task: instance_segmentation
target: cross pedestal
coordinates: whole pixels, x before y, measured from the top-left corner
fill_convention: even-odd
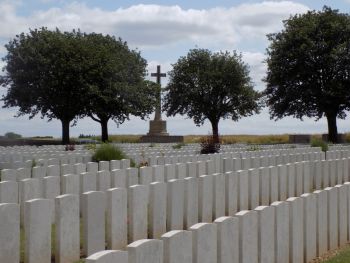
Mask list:
[[[179,142],[183,142],[184,140],[183,136],[169,136],[169,132],[168,134],[167,129],[166,121],[162,120],[161,113],[161,92],[159,92],[158,101],[158,105],[156,109],[155,116],[154,120],[151,120],[149,124],[149,131],[146,135],[141,137],[141,142],[149,142],[164,143]],[[157,68],[157,72],[155,73],[151,73],[151,76],[157,78],[157,82],[160,86],[161,82],[161,77],[166,77],[166,73],[161,73],[160,65],[158,65]]]
[[[165,120],[151,120],[149,124],[149,133],[146,135],[151,136],[169,136],[169,133],[167,133],[166,122]]]

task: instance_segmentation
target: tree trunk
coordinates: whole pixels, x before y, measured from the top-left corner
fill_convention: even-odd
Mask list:
[[[338,142],[338,138],[337,123],[336,114],[332,114],[334,113],[330,114],[326,114],[328,125],[328,141],[333,143],[337,143]]]
[[[101,119],[101,127],[102,131],[101,138],[102,142],[108,142],[108,119]]]
[[[65,145],[70,144],[69,132],[70,132],[69,130],[70,120],[61,120],[62,124],[62,144]]]
[[[218,127],[219,121],[211,121],[212,129],[213,139],[215,143],[219,143],[219,138]]]

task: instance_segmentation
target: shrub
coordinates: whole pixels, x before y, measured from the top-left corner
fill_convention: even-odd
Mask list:
[[[84,149],[86,149],[94,152],[95,150],[96,152],[97,146],[96,144],[88,144],[84,146]]]
[[[102,161],[106,161],[117,160],[126,159],[127,157],[122,151],[120,148],[112,144],[102,144],[99,148],[98,146],[93,156],[92,157],[93,161],[97,162]]]
[[[65,147],[65,151],[74,151],[75,149],[75,145],[73,144],[69,144],[71,145],[66,145]]]
[[[4,137],[8,139],[18,139],[22,138],[22,135],[14,133],[15,132],[8,132],[6,133],[5,133]]]
[[[316,139],[316,138],[312,140],[311,143],[311,147],[321,147],[322,151],[324,152],[328,151],[328,144],[324,141],[320,139]]]
[[[220,150],[220,139],[219,142],[211,135],[207,135],[209,136],[203,137],[202,136],[200,146],[201,148],[200,153],[203,154],[207,154],[218,153]]]
[[[258,145],[254,145],[250,146],[247,150],[248,151],[260,151],[261,149],[262,148]]]
[[[183,143],[179,143],[177,144],[172,146],[173,149],[180,149],[184,146],[186,145],[186,144],[182,142]]]

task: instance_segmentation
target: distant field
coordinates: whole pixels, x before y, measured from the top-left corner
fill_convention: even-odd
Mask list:
[[[289,135],[287,134],[280,135],[224,135],[220,136],[224,144],[240,143],[257,144],[271,144],[284,143],[288,143]],[[110,135],[109,137],[110,141],[121,143],[136,143],[140,142],[141,135]],[[185,143],[199,143],[202,137],[207,136],[208,135],[185,135]],[[316,138],[321,138],[321,134],[314,134],[313,137]],[[347,142],[350,142],[350,133],[347,133]],[[91,139],[99,139],[99,137],[94,137]]]
[[[285,135],[224,135],[220,136],[223,143],[228,144],[239,143],[260,144],[269,144],[284,143],[288,143],[288,139],[289,139],[287,134],[283,134]],[[185,142],[188,143],[198,143],[203,136],[201,135],[187,135],[189,136],[185,136]]]
[[[288,135],[287,134],[283,135],[226,135],[220,136],[223,142],[227,144],[238,143],[264,144],[277,143],[288,143]],[[141,135],[110,135],[109,138],[110,141],[122,143],[136,143],[140,142]],[[208,136],[206,135],[185,135],[185,143],[199,143],[202,137]],[[93,139],[99,139],[99,137],[93,137]]]

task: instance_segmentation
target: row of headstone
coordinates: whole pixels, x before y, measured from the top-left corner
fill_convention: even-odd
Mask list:
[[[324,153],[316,150],[312,152],[292,153],[274,153],[269,151],[268,154],[262,154],[262,152],[248,152],[244,155],[240,153],[224,153],[220,154],[198,155],[192,155],[158,156],[153,156],[146,158],[141,158],[133,157],[139,162],[146,159],[149,165],[159,165],[170,164],[191,162],[200,161],[213,160],[219,167],[220,163],[220,160],[224,158],[247,159],[254,158],[258,158],[262,159],[271,158],[277,159],[278,162],[282,162],[282,160],[290,159],[303,160],[312,160],[325,159]],[[341,158],[349,157],[347,155]]]
[[[95,172],[104,170],[111,171],[115,169],[125,169],[130,167],[130,160],[124,159],[125,160],[101,161],[97,163],[90,162],[86,163],[68,164],[59,165],[59,159],[51,159],[47,160],[40,160],[38,163],[39,166],[24,168],[20,168],[15,171],[12,169],[4,169],[2,172],[2,180],[16,180],[18,181],[29,178],[41,178],[47,176],[53,176],[69,174],[79,174],[83,172]],[[253,168],[273,166],[281,164],[304,161],[322,160],[323,156],[319,153],[309,153],[309,154],[269,156],[262,157],[240,158],[224,158],[220,159],[220,155],[210,155],[211,160],[206,160],[208,157],[203,158],[202,162],[206,162],[207,171],[202,174],[201,161],[195,161],[199,171],[198,175],[209,174],[228,171]],[[165,170],[172,169],[170,164],[165,164]],[[191,162],[187,162],[186,166],[192,166]],[[178,168],[182,165],[176,164]],[[194,176],[188,174],[186,176]]]
[[[224,154],[230,155],[234,158],[239,158],[265,156],[272,155],[293,154],[315,152],[320,152],[322,148],[318,147],[300,147],[296,145],[287,146],[285,145],[278,145],[274,147],[269,147],[265,145],[253,146],[243,146],[242,148],[236,147],[231,147],[226,145],[222,145],[219,155]],[[162,148],[159,149],[155,148],[143,148],[141,149],[136,145],[131,148],[126,148],[122,145],[120,145],[127,155],[136,160],[141,159],[153,158],[160,157],[177,157],[181,158],[183,156],[202,156],[199,154],[200,148],[198,143],[191,151],[187,146],[185,150],[177,150],[171,149],[165,150]]]
[[[58,164],[42,165],[28,168],[10,169],[3,169],[1,172],[1,181],[20,181],[24,179],[32,178],[36,178],[41,179],[47,176],[61,176],[69,174],[79,174],[85,172],[97,173],[98,171],[120,169],[126,169],[130,167],[130,159],[124,159],[122,160],[106,161],[102,161],[98,163],[94,162],[83,163],[69,164],[64,164],[60,165]]]
[[[57,173],[64,174],[78,174],[82,172],[93,172],[96,170],[103,170],[124,169],[130,166],[130,160],[125,160],[101,161],[98,163],[83,163],[91,158],[88,155],[88,159],[84,159],[82,163],[72,164],[59,164],[62,162],[68,162],[68,159],[64,160],[65,161],[53,158],[48,160],[44,159],[38,160],[37,164],[39,167],[32,167],[32,161],[28,161],[25,168],[19,168],[23,170],[18,170],[17,181],[28,178],[41,178],[44,176],[56,176]],[[198,162],[194,160],[206,161],[208,159],[213,162],[213,166],[214,172],[220,172],[227,171],[227,168],[223,162],[228,159],[229,163],[233,161],[234,165],[229,165],[235,170],[263,167],[300,161],[324,159],[323,153],[308,153],[310,154],[289,155],[269,156],[245,158],[221,158],[223,157],[227,157],[227,155],[205,155],[200,158],[193,159],[192,157],[188,159],[185,158],[181,161],[191,161]],[[5,174],[14,174],[14,172],[9,169],[4,169],[2,173]],[[79,159],[74,158],[73,163]],[[342,156],[332,156],[336,158]]]
[[[191,155],[198,154],[200,148],[200,144],[190,144],[182,145],[180,149],[175,149],[174,144],[158,144],[154,145],[144,144],[118,144],[118,146],[122,148],[128,155],[141,156],[153,156],[151,157],[160,156],[174,156]],[[275,151],[279,153],[287,153],[294,152],[296,153],[316,150],[307,145],[292,144],[268,145],[260,145],[256,147],[250,145],[242,144],[221,144],[221,152],[234,153],[240,154],[237,157],[245,157],[244,154],[268,151]],[[270,155],[270,153],[266,153],[266,155]]]
[[[53,157],[53,156],[49,157],[44,155],[45,156],[41,156],[31,155],[31,156],[20,161],[12,161],[6,160],[0,161],[0,169],[11,169],[26,168],[30,168],[33,166],[38,165],[42,166],[55,165],[72,164],[79,163],[86,163],[91,161],[91,153],[86,153],[82,154],[73,154],[67,155],[61,154],[63,155]]]
[[[268,206],[261,206],[249,211],[240,211],[232,217],[219,217],[212,223],[199,223],[192,226],[187,230],[178,230],[167,232],[157,239],[142,239],[134,242],[126,247],[126,251],[116,250],[99,251],[88,257],[85,262],[94,263],[161,263],[165,262],[180,263],[261,263],[306,263],[317,257],[324,255],[329,250],[333,250],[346,244],[350,239],[350,183],[343,184],[295,197],[290,198],[283,202],[275,202]]]
[[[212,175],[205,175],[198,178],[186,178],[182,180],[170,180],[167,184],[159,182],[152,183],[148,186],[134,185],[127,190],[122,188],[110,189],[105,193],[101,191],[86,192],[81,195],[80,204],[83,222],[84,250],[86,256],[105,249],[104,245],[107,240],[108,249],[123,249],[128,243],[145,238],[158,238],[167,231],[187,229],[191,226],[199,222],[211,223],[215,218],[235,215],[238,211],[255,208],[259,205],[267,205],[278,200],[281,194],[279,187],[270,185],[273,177],[271,172],[274,167],[260,169],[258,174],[255,170],[234,172]],[[31,199],[38,197],[32,196],[36,191],[33,179],[28,179],[21,182],[23,188],[21,192],[21,221],[26,229],[32,229],[25,226],[37,220],[28,217],[28,202],[25,198]],[[52,199],[45,199],[45,208],[38,208],[29,214],[35,218],[37,214],[44,217],[46,224],[57,221],[57,214],[63,213],[56,199],[52,195]],[[261,182],[268,181],[258,188],[259,180],[253,180],[260,173],[266,173],[267,177]],[[291,196],[297,196],[306,191],[302,183],[301,193],[297,193],[297,186]],[[76,218],[79,218],[79,197],[77,212]],[[105,222],[105,211],[108,218]],[[46,211],[44,215],[38,211]],[[69,208],[64,209],[69,214]],[[28,247],[32,243],[37,241],[30,241]],[[333,178],[340,178],[336,174]],[[39,226],[34,224],[33,229]],[[45,238],[45,244],[49,241]],[[42,223],[42,219],[37,222]],[[35,239],[37,234],[33,234]]]
[[[13,181],[4,181],[0,183],[0,202],[23,203],[28,200],[36,198],[43,198],[52,199],[61,194],[76,194],[81,195],[85,192],[92,191],[106,191],[110,188],[125,188],[140,184],[149,185],[153,182],[168,183],[168,187],[176,180],[184,182],[180,192],[185,195],[196,196],[203,191],[199,205],[205,206],[205,198],[212,199],[211,189],[215,190],[223,201],[218,201],[218,205],[225,207],[226,200],[227,211],[237,211],[233,207],[240,209],[251,209],[259,205],[267,205],[277,200],[284,200],[289,197],[296,196],[309,192],[313,189],[320,189],[349,181],[349,159],[328,160],[309,162],[304,162],[253,169],[199,176],[187,176],[184,167],[176,169],[164,170],[164,166],[148,167],[141,168],[140,178],[136,168],[130,168],[121,170],[90,172],[85,172],[78,174],[68,174],[61,176],[51,176],[40,178],[24,179],[18,183]],[[198,189],[188,193],[182,188],[191,187],[186,185],[192,178]]]

